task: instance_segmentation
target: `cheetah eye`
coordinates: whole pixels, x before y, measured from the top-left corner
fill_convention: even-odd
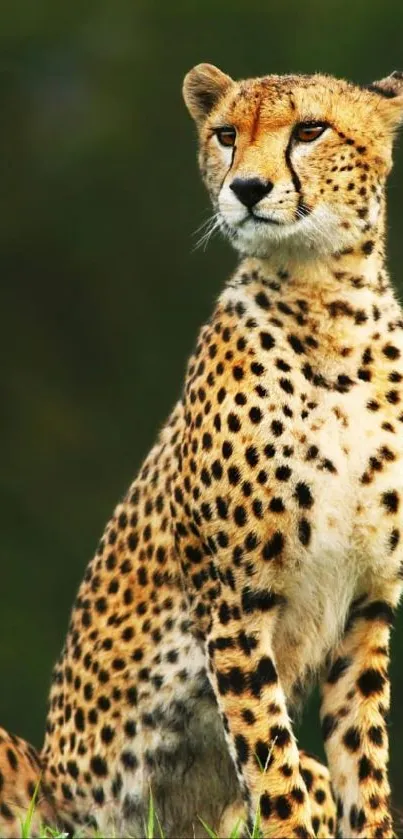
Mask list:
[[[311,123],[301,123],[296,126],[294,130],[294,135],[297,140],[301,142],[311,142],[321,136],[326,129],[328,127],[326,123]]]
[[[223,126],[216,129],[215,133],[220,144],[227,147],[234,146],[236,137],[236,129],[232,126]]]

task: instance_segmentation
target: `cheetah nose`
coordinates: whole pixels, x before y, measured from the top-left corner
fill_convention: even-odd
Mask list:
[[[273,183],[269,181],[264,181],[258,178],[235,178],[230,185],[230,187],[240,201],[249,209],[250,209],[264,197],[269,194],[273,187]]]

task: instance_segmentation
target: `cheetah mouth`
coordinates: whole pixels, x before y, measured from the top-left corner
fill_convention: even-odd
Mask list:
[[[248,221],[253,221],[261,224],[281,226],[283,223],[280,221],[271,217],[265,217],[257,214],[252,211],[251,210],[242,223],[243,224]]]

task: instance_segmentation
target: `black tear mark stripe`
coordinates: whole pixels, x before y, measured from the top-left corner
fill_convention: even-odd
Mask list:
[[[285,158],[286,164],[291,174],[292,181],[296,191],[301,198],[301,183],[299,178],[292,164],[291,159],[291,151],[293,143],[293,135],[291,135],[287,146],[285,152]]]
[[[232,150],[231,161],[229,166],[225,173],[220,185],[219,192],[220,193],[223,187],[227,177],[232,168],[234,160],[236,149],[236,143],[232,148]]]
[[[304,202],[302,196],[302,188],[300,179],[292,164],[291,157],[291,151],[293,144],[293,135],[292,133],[285,151],[285,162],[290,172],[293,185],[298,196],[297,219],[303,216],[309,215],[311,211]]]
[[[228,170],[227,173],[227,175],[230,171],[233,165],[236,151],[237,147],[235,142],[232,148],[231,159],[230,165]]]

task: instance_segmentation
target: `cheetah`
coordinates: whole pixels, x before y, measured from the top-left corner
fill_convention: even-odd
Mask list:
[[[27,815],[30,802],[35,802],[35,807],[31,823],[32,835],[38,836],[41,826],[56,824],[57,818],[51,793],[43,782],[43,769],[40,757],[34,748],[21,738],[8,733],[0,727],[0,835],[12,839],[18,839],[21,835],[21,827]]]
[[[200,170],[213,204],[212,226],[218,226],[240,254],[240,264],[226,285],[189,361],[183,393],[130,489],[110,520],[77,595],[63,651],[54,670],[42,762],[43,774],[60,818],[69,830],[141,836],[150,793],[167,836],[204,835],[198,816],[226,836],[236,813],[250,830],[258,814],[263,837],[333,836],[336,824],[327,771],[298,750],[291,719],[314,678],[320,681],[322,730],[336,802],[339,835],[383,839],[394,836],[389,806],[387,715],[389,703],[389,637],[402,586],[403,438],[402,434],[403,318],[385,267],[385,184],[391,168],[393,138],[403,114],[403,72],[364,87],[326,76],[269,76],[237,82],[213,66],[202,63],[189,72],[184,81],[184,100],[198,130]]]

